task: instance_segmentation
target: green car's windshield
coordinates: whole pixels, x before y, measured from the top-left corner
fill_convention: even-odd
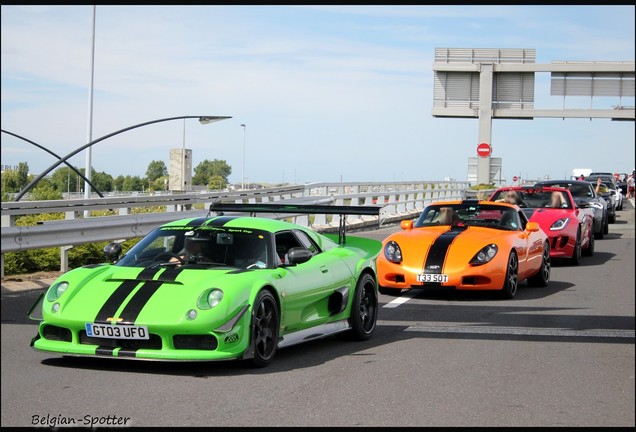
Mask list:
[[[264,231],[254,229],[206,227],[194,229],[190,227],[162,227],[151,232],[125,254],[115,265],[119,266],[146,267],[157,265],[180,265],[201,268],[213,266],[226,266],[242,268],[264,268],[270,265],[271,248],[270,243],[270,234]]]

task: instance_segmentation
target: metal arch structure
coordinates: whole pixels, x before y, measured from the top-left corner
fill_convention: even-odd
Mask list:
[[[65,162],[70,158],[81,151],[96,144],[108,138],[133,129],[152,124],[162,122],[174,120],[193,118],[198,118],[201,124],[205,124],[231,118],[231,116],[179,116],[177,117],[163,118],[142,123],[127,127],[111,133],[94,140],[82,146],[60,159],[44,171],[17,194],[14,201],[18,201],[42,179],[51,171],[61,164]]]
[[[537,117],[550,118],[600,118],[635,121],[635,106],[623,106],[622,102],[606,109],[565,109],[565,98],[563,109],[534,109],[534,86],[535,72],[551,72],[551,96],[586,96],[592,98],[596,96],[607,96],[616,97],[621,101],[623,97],[634,99],[635,62],[631,61],[602,62],[598,61],[583,62],[554,61],[549,64],[535,64],[535,49],[485,49],[463,48],[435,48],[434,76],[433,117],[444,117],[479,118],[478,143],[491,144],[492,132],[492,118],[526,119],[531,120]],[[477,183],[493,183],[493,173],[491,155],[477,158]]]
[[[45,151],[55,157],[59,160],[61,157],[55,153],[41,145],[34,142],[26,138],[6,130],[2,129],[0,131],[20,139],[33,145]],[[69,163],[64,159],[64,164],[66,165],[82,178],[92,189],[96,191],[100,197],[104,197],[101,191],[86,177],[75,167]]]

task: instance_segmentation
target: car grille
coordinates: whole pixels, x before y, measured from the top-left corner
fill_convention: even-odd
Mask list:
[[[218,341],[214,336],[208,335],[175,335],[173,338],[173,342],[175,349],[209,350],[216,350],[218,346]]]
[[[562,249],[567,246],[568,240],[569,242],[569,237],[567,236],[559,236],[553,238],[551,243],[551,249],[556,250],[554,251]]]
[[[127,340],[104,338],[91,337],[87,336],[86,331],[84,330],[79,332],[80,344],[94,345],[98,345],[102,347],[119,348],[132,350],[141,349],[162,349],[162,342],[161,337],[155,334],[151,334],[149,340]]]
[[[67,342],[72,342],[72,335],[69,329],[51,325],[45,325],[42,330],[43,337],[48,340],[60,341]]]

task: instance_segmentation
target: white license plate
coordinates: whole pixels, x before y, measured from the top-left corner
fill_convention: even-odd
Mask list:
[[[149,335],[147,327],[143,326],[127,325],[114,325],[104,324],[86,323],[85,325],[87,336],[92,337],[116,339],[149,340]]]
[[[418,274],[417,277],[418,282],[426,283],[428,282],[439,283],[443,283],[448,281],[448,275],[446,274]]]

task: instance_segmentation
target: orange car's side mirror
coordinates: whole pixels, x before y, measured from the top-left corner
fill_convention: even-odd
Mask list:
[[[402,220],[400,225],[402,230],[409,230],[413,228],[413,220],[409,220]]]
[[[540,227],[540,225],[536,222],[528,222],[526,225],[526,231],[533,232],[539,231]]]

